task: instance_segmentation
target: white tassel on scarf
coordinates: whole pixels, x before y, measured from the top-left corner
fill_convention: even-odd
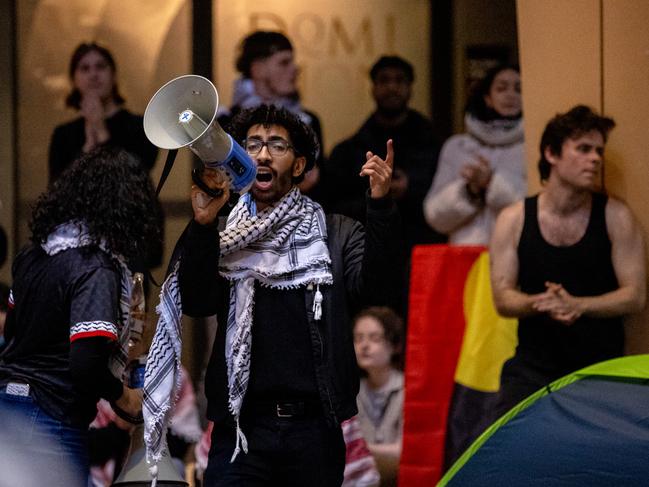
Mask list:
[[[318,322],[322,316],[322,308],[323,296],[319,288],[319,284],[317,284],[313,304],[314,319]]]

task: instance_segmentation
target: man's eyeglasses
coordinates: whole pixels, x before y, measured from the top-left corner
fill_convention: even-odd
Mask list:
[[[251,156],[255,156],[259,154],[264,146],[268,147],[268,151],[271,156],[282,156],[286,154],[289,149],[293,149],[293,146],[287,141],[280,138],[276,138],[265,141],[255,138],[245,139],[243,146],[247,153]]]

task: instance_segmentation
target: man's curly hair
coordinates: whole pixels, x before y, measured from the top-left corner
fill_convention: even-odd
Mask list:
[[[249,128],[255,125],[261,125],[265,127],[276,125],[284,127],[289,135],[297,157],[302,156],[306,159],[305,169],[301,175],[292,179],[295,184],[302,181],[306,172],[312,169],[319,154],[319,144],[316,136],[312,129],[296,115],[284,108],[273,105],[262,105],[239,112],[232,121],[230,125],[230,135],[237,141],[242,144],[246,137]]]
[[[599,115],[589,107],[584,105],[576,105],[567,112],[556,114],[546,125],[539,144],[540,156],[538,166],[541,182],[546,181],[550,176],[552,166],[545,156],[545,149],[549,147],[551,154],[561,157],[563,144],[567,139],[576,139],[592,131],[600,132],[605,143],[611,130],[615,127],[615,121],[611,118]]]
[[[102,147],[79,158],[41,195],[33,209],[30,225],[32,243],[40,245],[58,225],[68,222],[84,222],[91,237],[97,244],[103,240],[111,251],[122,256],[130,263],[146,258],[148,249],[161,241],[162,218],[152,185],[139,160],[131,154],[119,148]]]

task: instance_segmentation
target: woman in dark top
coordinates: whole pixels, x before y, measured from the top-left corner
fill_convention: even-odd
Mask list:
[[[101,145],[110,145],[124,149],[136,156],[147,171],[151,169],[155,162],[157,150],[147,139],[143,131],[142,117],[131,113],[122,107],[125,100],[119,93],[116,81],[116,64],[111,54],[106,48],[94,43],[85,43],[78,46],[72,56],[69,67],[69,74],[73,88],[66,100],[66,105],[77,110],[80,117],[68,123],[56,127],[51,140],[49,154],[49,176],[50,182],[54,181],[62,171],[81,155],[88,152]]]
[[[96,404],[100,396],[110,401],[125,418],[138,416],[141,409],[142,392],[124,386],[122,380],[127,354],[131,276],[127,263],[140,259],[148,247],[148,241],[158,239],[160,235],[152,185],[137,159],[125,151],[112,148],[99,148],[72,164],[39,199],[34,209],[31,224],[31,244],[19,253],[13,264],[13,282],[5,331],[6,347],[0,357],[0,440],[4,458],[14,472],[3,469],[3,480],[16,477],[15,485],[86,486],[88,473],[87,433],[89,424],[96,414]]]

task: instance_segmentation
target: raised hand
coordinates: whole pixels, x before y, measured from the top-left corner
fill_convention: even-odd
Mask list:
[[[80,113],[84,120],[92,126],[96,126],[99,124],[103,123],[105,116],[105,112],[104,107],[100,98],[96,93],[86,93],[80,101]]]
[[[393,141],[389,139],[386,145],[387,152],[385,160],[374,154],[370,150],[366,154],[366,163],[361,167],[360,176],[369,176],[370,190],[371,197],[376,199],[384,197],[390,192],[394,160]]]
[[[464,178],[469,189],[474,194],[478,194],[488,186],[492,175],[492,170],[488,160],[477,154],[477,162],[466,163],[462,168],[460,172],[461,177]]]
[[[230,195],[229,182],[222,172],[209,168],[205,168],[202,174],[202,179],[207,186],[212,189],[222,189],[223,191],[220,196],[213,198],[209,196],[196,185],[192,185],[191,190],[191,199],[194,216],[194,220],[198,223],[203,225],[207,225],[214,222],[220,210],[228,200]]]
[[[83,152],[89,152],[97,146],[104,143],[111,137],[106,126],[105,121],[106,113],[101,100],[97,94],[93,93],[88,93],[83,96],[80,102],[80,113],[84,119],[85,142],[82,148]]]

